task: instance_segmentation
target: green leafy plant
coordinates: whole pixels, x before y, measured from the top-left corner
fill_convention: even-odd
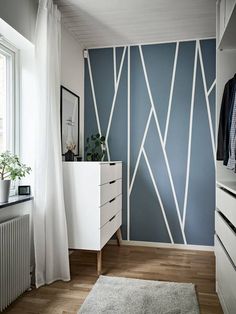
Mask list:
[[[105,137],[99,134],[95,134],[97,135],[91,135],[91,137],[88,137],[86,141],[86,145],[85,149],[86,155],[86,160],[89,161],[101,161],[104,159],[106,152],[106,150]]]
[[[13,180],[20,179],[30,173],[31,169],[31,168],[26,166],[25,164],[21,163],[18,156],[10,153],[11,152],[7,151],[5,152],[0,154],[0,180]]]

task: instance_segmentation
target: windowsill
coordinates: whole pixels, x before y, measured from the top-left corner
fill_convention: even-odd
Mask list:
[[[17,195],[15,196],[10,196],[8,202],[2,203],[0,203],[0,209],[6,207],[21,203],[26,202],[32,200],[33,200],[33,196],[31,195]]]

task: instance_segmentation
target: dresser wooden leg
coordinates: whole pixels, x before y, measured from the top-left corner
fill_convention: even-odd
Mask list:
[[[102,267],[102,251],[98,251],[97,254],[97,273],[99,277],[101,275]]]
[[[119,247],[121,244],[122,238],[121,229],[120,228],[116,231],[115,236],[116,234],[117,244]]]

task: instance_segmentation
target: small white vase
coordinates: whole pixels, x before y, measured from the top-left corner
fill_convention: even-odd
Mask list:
[[[3,203],[8,202],[9,195],[10,189],[11,180],[0,180],[0,203]]]

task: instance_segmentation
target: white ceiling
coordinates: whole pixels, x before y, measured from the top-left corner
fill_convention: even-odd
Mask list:
[[[130,44],[160,42],[189,39],[215,37],[216,12],[216,8],[215,0],[55,0],[62,14],[62,22],[66,27],[80,43],[83,48]]]

